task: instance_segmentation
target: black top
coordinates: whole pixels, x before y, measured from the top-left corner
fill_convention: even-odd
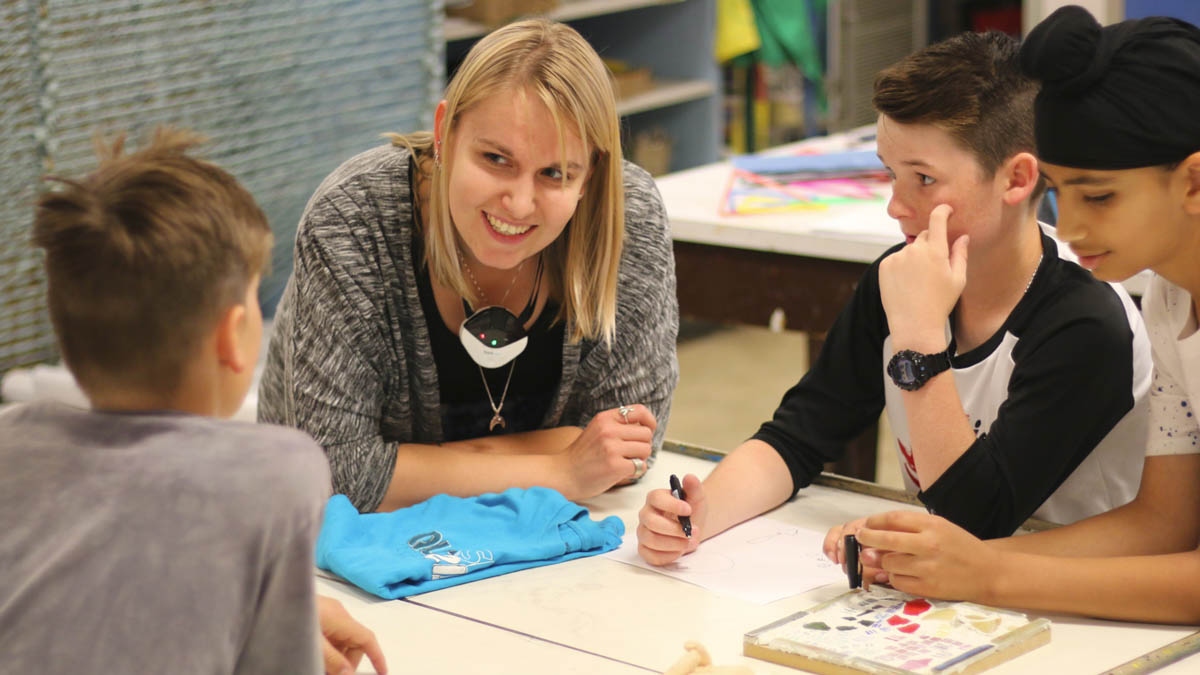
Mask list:
[[[529,330],[528,343],[522,354],[508,364],[495,369],[481,368],[472,360],[462,345],[458,334],[449,330],[436,306],[428,269],[423,260],[423,240],[414,229],[413,249],[418,267],[416,277],[422,309],[427,318],[440,392],[440,409],[445,442],[481,437],[491,434],[513,433],[540,429],[560,381],[565,322],[554,321],[559,306],[552,300],[547,301],[541,313]],[[499,405],[503,397],[500,413],[506,426],[488,430],[493,413],[482,378],[486,376],[492,402]],[[507,394],[503,395],[511,367],[512,372]]]
[[[882,308],[878,279],[879,259],[868,268],[852,297],[835,322],[813,367],[784,397],[773,417],[753,436],[775,448],[790,469],[794,491],[809,484],[825,462],[838,460],[847,443],[877,419],[887,403],[908,485],[930,509],[982,537],[1007,536],[1046,501],[1102,440],[1116,447],[1123,439],[1105,437],[1133,407],[1137,376],[1133,364],[1133,330],[1118,293],[1073,262],[1058,258],[1054,241],[1043,234],[1044,257],[1030,288],[995,335],[969,352],[953,356],[951,362],[965,410],[978,438],[933,485],[920,485],[912,463],[902,399],[882,367],[892,355],[887,318]],[[889,250],[879,260],[898,251],[902,245]]]

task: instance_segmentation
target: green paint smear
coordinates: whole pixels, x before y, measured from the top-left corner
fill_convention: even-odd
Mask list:
[[[806,623],[803,627],[807,629],[824,631],[831,630],[829,626],[822,621]]]

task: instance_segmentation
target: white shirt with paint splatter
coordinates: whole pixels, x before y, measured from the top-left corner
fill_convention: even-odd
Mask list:
[[[1147,448],[1147,456],[1200,453],[1200,418],[1196,408],[1200,401],[1200,333],[1192,307],[1192,298],[1187,291],[1156,275],[1153,279],[1143,300],[1142,307],[1152,347],[1154,371],[1150,400],[1150,436]]]

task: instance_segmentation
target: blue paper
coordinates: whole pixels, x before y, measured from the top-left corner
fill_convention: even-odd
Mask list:
[[[829,174],[842,175],[856,173],[876,172],[884,170],[884,166],[873,150],[818,154],[776,155],[745,155],[735,156],[732,160],[732,165],[736,168],[762,175],[783,174]]]

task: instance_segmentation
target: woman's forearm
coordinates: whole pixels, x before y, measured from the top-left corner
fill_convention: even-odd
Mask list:
[[[550,429],[445,443],[440,445],[404,443],[398,445],[393,474],[386,494],[378,510],[389,511],[413,505],[439,494],[467,497],[492,492],[500,492],[508,488],[541,486],[556,489],[569,499],[577,499],[570,476],[558,455],[580,435],[578,427],[560,427]]]

